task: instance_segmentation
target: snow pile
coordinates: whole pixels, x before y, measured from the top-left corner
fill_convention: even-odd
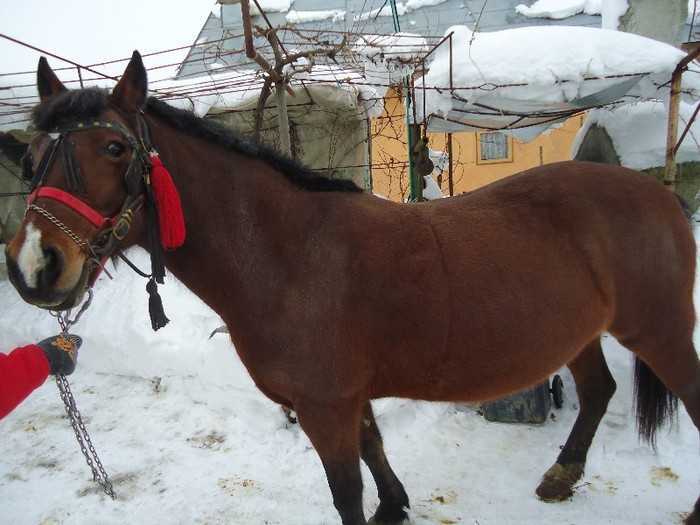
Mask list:
[[[635,169],[642,170],[664,165],[666,152],[668,109],[659,101],[648,101],[614,108],[602,108],[589,111],[584,125],[578,134],[572,148],[572,159],[576,154],[589,128],[596,125],[605,129],[612,141],[619,158],[621,165]],[[676,161],[680,163],[700,160],[700,124],[695,120],[676,155]],[[680,109],[679,129],[682,132],[690,121],[695,109],[695,105],[681,102]]]
[[[431,175],[424,175],[424,187],[422,195],[425,200],[433,200],[443,198],[445,197],[442,192],[442,191],[437,182]]]
[[[619,19],[627,12],[628,8],[627,0],[607,0],[602,4],[601,13],[601,26],[603,29],[618,30],[620,23]]]

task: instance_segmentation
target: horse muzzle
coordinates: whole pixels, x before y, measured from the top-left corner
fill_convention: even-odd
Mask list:
[[[14,240],[5,248],[8,276],[10,281],[25,302],[44,309],[61,311],[70,309],[80,304],[87,290],[92,268],[84,259],[78,267],[75,263],[71,269],[66,261],[67,257],[59,248],[53,247],[42,248],[38,246],[28,247],[26,243],[17,251],[13,244]]]

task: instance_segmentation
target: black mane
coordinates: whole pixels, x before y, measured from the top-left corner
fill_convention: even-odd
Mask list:
[[[32,116],[32,122],[38,131],[50,132],[65,123],[93,119],[109,107],[108,97],[109,93],[106,89],[95,87],[90,87],[85,89],[75,90],[69,90],[56,94],[42,102],[33,109]]]
[[[148,98],[145,108],[145,113],[163,120],[180,131],[212,142],[222,147],[265,162],[270,165],[300,187],[313,191],[339,191],[360,192],[363,190],[350,180],[332,179],[324,176],[271,148],[240,135],[211,120],[198,117],[191,112],[175,108],[153,97]],[[96,118],[103,111],[109,107],[109,93],[106,89],[95,87],[66,91],[55,95],[35,107],[32,114],[32,122],[38,131],[50,132],[65,123]]]
[[[198,117],[191,112],[175,108],[151,96],[146,103],[146,114],[158,117],[177,129],[186,133],[212,142],[226,149],[236,151],[246,156],[264,161],[286,176],[290,180],[303,188],[313,191],[340,191],[363,192],[352,180],[328,178],[314,171],[293,159],[261,143],[255,142],[240,134],[234,132],[211,120]]]

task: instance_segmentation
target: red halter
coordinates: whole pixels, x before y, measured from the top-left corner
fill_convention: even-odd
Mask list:
[[[99,230],[101,230],[110,225],[114,218],[110,219],[104,217],[84,202],[70,194],[58,188],[52,187],[41,187],[30,193],[28,200],[28,204],[33,204],[36,199],[40,197],[52,199],[62,203],[86,219]]]

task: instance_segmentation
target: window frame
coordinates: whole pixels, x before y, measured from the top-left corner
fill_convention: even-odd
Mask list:
[[[476,143],[476,161],[477,165],[483,165],[503,163],[513,163],[513,138],[511,135],[498,131],[485,131],[483,132],[477,132]],[[503,136],[505,139],[505,144],[507,148],[507,155],[503,157],[487,159],[482,159],[482,137],[489,135],[495,135],[497,134]]]

